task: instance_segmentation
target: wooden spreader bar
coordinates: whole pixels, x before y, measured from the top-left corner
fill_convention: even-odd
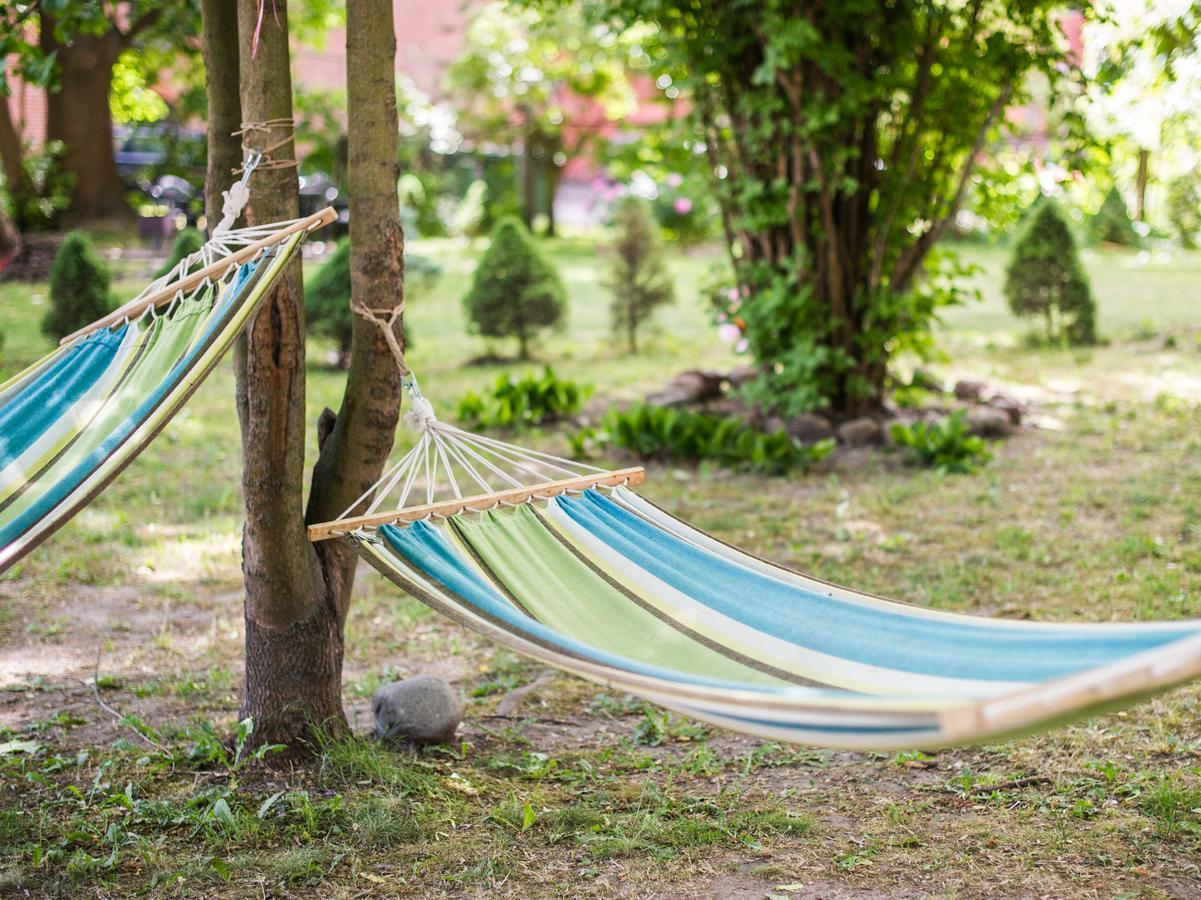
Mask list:
[[[330,224],[336,220],[337,214],[333,208],[328,207],[310,216],[301,219],[202,268],[145,296],[132,300],[100,319],[62,338],[59,345],[64,345],[94,331],[140,316],[145,310],[168,303],[179,293],[186,293],[210,279],[219,279],[232,267],[251,259],[263,250],[278,244],[288,237],[300,231],[311,231]]]
[[[473,509],[488,509],[499,503],[520,503],[535,499],[544,499],[559,495],[571,490],[582,490],[597,486],[636,485],[645,482],[645,470],[640,466],[613,471],[581,476],[524,487],[408,508],[401,510],[356,517],[308,526],[308,540],[315,542],[343,536],[361,528],[388,524],[409,523],[423,519],[431,515],[449,516]]]

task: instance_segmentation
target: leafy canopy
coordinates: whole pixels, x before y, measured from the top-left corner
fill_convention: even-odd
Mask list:
[[[594,101],[602,119],[616,121],[634,110],[634,97],[627,75],[630,56],[622,33],[598,24],[585,24],[577,4],[553,5],[540,10],[493,1],[478,7],[468,25],[465,50],[448,71],[448,86],[458,112],[460,129],[478,142],[509,145],[533,138],[569,155],[579,152],[594,133],[595,123],[578,123],[581,100]]]
[[[594,20],[642,30],[640,44],[661,89],[678,91],[690,106],[694,129],[702,138],[722,210],[742,308],[726,312],[743,322],[748,348],[761,366],[754,399],[786,411],[827,405],[846,412],[873,406],[881,399],[889,357],[900,349],[928,349],[929,328],[940,307],[957,295],[931,289],[920,281],[931,252],[973,190],[1012,175],[977,163],[1004,126],[1005,107],[1020,98],[1028,73],[1039,71],[1056,84],[1071,70],[1054,18],[1060,4],[1046,0],[981,0],[971,3],[868,0],[803,5],[777,0],[695,3],[688,0],[589,0]]]

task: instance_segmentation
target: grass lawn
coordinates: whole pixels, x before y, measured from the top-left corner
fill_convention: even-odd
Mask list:
[[[705,727],[519,660],[441,618],[364,571],[347,628],[346,705],[355,727],[369,729],[369,696],[381,682],[424,671],[449,677],[469,699],[460,745],[410,754],[355,740],[327,743],[314,766],[280,772],[240,758],[219,739],[233,731],[241,673],[240,450],[227,361],[153,445],[106,493],[0,582],[0,894],[108,896],[672,896],[755,897],[1198,896],[1201,883],[1201,689],[1190,686],[1132,709],[1020,742],[935,753],[857,754],[773,745]],[[969,247],[984,300],[947,313],[940,376],[985,378],[1034,403],[1033,426],[994,449],[995,459],[976,476],[943,476],[907,467],[888,453],[844,454],[808,474],[773,480],[709,469],[653,468],[645,495],[720,537],[821,577],[932,606],[989,615],[1092,621],[1201,617],[1201,255],[1088,254],[1105,345],[1088,351],[1026,350],[1001,295],[1002,251]],[[686,367],[727,368],[737,362],[709,324],[697,290],[714,257],[673,255],[679,297],[642,355],[631,359],[610,343],[597,248],[581,242],[551,247],[571,294],[570,324],[541,354],[559,374],[596,385],[599,404],[640,396]],[[444,267],[436,287],[410,299],[411,359],[433,404],[448,416],[461,392],[482,387],[506,367],[464,365],[494,348],[466,334],[459,303],[480,248],[430,240],[415,248]],[[0,283],[0,380],[49,348],[38,330],[46,289]],[[337,402],[344,379],[313,346],[308,371],[310,420]],[[522,439],[562,451],[565,437],[551,429]],[[146,273],[123,270],[119,286],[129,292]]]

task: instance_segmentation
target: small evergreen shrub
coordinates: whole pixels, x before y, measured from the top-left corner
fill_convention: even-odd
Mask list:
[[[476,269],[471,287],[464,299],[465,312],[474,331],[488,338],[514,338],[518,341],[520,359],[530,358],[530,343],[541,331],[559,325],[563,318],[566,302],[564,286],[556,271],[539,252],[520,220],[510,217],[501,220],[493,231],[490,245]]]
[[[970,474],[991,460],[991,456],[983,439],[968,433],[964,410],[958,410],[943,423],[918,422],[910,426],[899,423],[893,425],[891,432],[893,440],[915,464],[932,468],[944,473]]]
[[[305,285],[305,304],[306,326],[311,333],[332,339],[336,344],[341,364],[348,364],[353,331],[354,314],[351,309],[350,249],[349,240],[344,238],[337,245],[334,251]],[[442,272],[439,265],[428,258],[405,253],[405,288],[407,301],[431,286]],[[406,338],[411,344],[411,331],[406,325]]]
[[[1124,246],[1138,246],[1139,236],[1135,230],[1125,202],[1116,186],[1111,188],[1098,212],[1092,218],[1090,228],[1093,241]]]
[[[635,197],[626,197],[619,203],[615,214],[616,236],[611,246],[611,267],[607,285],[613,293],[611,308],[611,322],[614,335],[625,342],[630,354],[638,353],[637,333],[658,307],[674,302],[674,290],[664,259],[662,242],[655,222],[645,202]]]
[[[179,262],[201,249],[205,243],[203,234],[195,228],[185,228],[177,234],[172,244],[168,258],[161,268],[155,274],[155,278],[162,277],[172,270]]]
[[[507,374],[500,376],[490,391],[481,395],[470,391],[459,400],[455,416],[468,428],[516,428],[541,425],[577,414],[593,389],[590,385],[582,386],[572,381],[558,378],[548,365],[540,375],[529,373],[520,378]]]
[[[1015,246],[1006,274],[1004,290],[1011,311],[1018,317],[1042,316],[1048,342],[1087,345],[1096,343],[1095,304],[1089,283],[1080,263],[1075,242],[1057,204],[1051,199],[1045,198],[1039,201],[1028,220],[1026,228]]]
[[[647,405],[641,405],[624,410],[610,409],[599,428],[584,429],[572,438],[573,452],[580,457],[587,457],[600,448],[619,448],[645,459],[690,463],[712,461],[729,468],[745,469],[764,475],[783,475],[795,470],[804,469],[828,456],[834,450],[834,440],[826,440],[807,445],[798,444],[784,429],[768,434],[749,427],[740,421],[681,409]]]
[[[1201,229],[1201,193],[1198,189],[1196,174],[1191,173],[1174,178],[1169,184],[1166,197],[1167,216],[1182,248],[1191,250],[1197,248],[1197,237]]]
[[[59,249],[52,266],[50,276],[50,308],[42,322],[42,330],[48,337],[57,340],[93,322],[107,314],[114,306],[110,291],[110,273],[96,252],[88,236],[83,231],[74,231],[67,235]]]

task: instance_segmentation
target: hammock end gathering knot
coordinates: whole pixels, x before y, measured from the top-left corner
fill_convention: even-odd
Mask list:
[[[424,396],[416,396],[411,399],[409,410],[404,414],[403,418],[405,425],[413,430],[423,432],[430,431],[438,420],[431,403]]]

